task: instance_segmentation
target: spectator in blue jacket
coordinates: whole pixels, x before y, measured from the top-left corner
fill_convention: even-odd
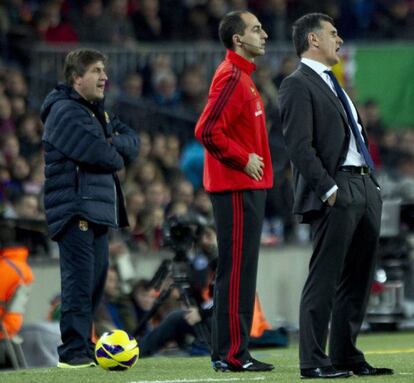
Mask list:
[[[60,324],[62,345],[58,347],[59,359],[58,368],[76,368],[94,366],[93,344],[91,340],[93,314],[100,302],[108,268],[108,228],[126,227],[128,223],[120,182],[116,173],[135,158],[138,153],[138,138],[135,132],[104,109],[104,89],[108,79],[105,69],[106,57],[97,50],[79,49],[71,52],[66,56],[64,67],[65,84],[60,84],[48,94],[41,108],[41,117],[44,124],[43,140],[45,156],[45,182],[44,203],[50,237],[58,243],[60,256],[62,308]]]

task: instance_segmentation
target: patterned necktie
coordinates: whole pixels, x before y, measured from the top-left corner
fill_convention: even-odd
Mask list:
[[[332,71],[325,71],[330,77],[333,83],[334,87],[339,99],[344,107],[348,120],[350,126],[356,141],[359,152],[363,155],[365,161],[368,167],[373,170],[375,168],[374,163],[360,132],[356,122],[353,116],[350,105],[348,99],[338,81]]]

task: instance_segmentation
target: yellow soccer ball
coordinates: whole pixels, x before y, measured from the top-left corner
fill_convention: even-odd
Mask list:
[[[122,330],[114,330],[105,333],[100,337],[95,347],[95,354],[98,364],[104,369],[113,371],[131,369],[136,363],[139,356],[139,349],[137,340]]]

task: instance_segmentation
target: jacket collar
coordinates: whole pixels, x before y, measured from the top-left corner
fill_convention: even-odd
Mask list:
[[[232,63],[245,72],[250,76],[252,72],[256,70],[256,64],[253,63],[247,60],[238,54],[231,50],[227,50],[226,56],[226,60],[230,61]]]

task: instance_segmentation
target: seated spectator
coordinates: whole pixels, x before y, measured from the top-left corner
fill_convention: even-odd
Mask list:
[[[42,219],[39,207],[39,201],[36,195],[30,194],[15,193],[10,196],[9,203],[4,211],[3,218],[18,219],[38,220]]]
[[[124,296],[122,294],[120,290],[119,277],[118,273],[115,267],[111,266],[108,269],[106,280],[103,290],[103,294],[101,302],[94,315],[94,322],[96,334],[99,338],[104,332],[108,332],[117,329],[124,329],[126,328],[124,320],[121,314],[122,310],[128,312],[130,311],[129,307],[130,303],[128,299]]]
[[[145,186],[144,190],[147,203],[147,206],[152,207],[159,207],[164,209],[166,205],[170,202],[171,198],[171,191],[169,187],[165,183],[161,181],[155,181]]]
[[[50,0],[43,3],[36,18],[35,23],[36,32],[38,33],[38,37],[43,41],[54,44],[59,43],[78,43],[78,37],[73,27],[62,13],[61,10],[62,3],[58,0]]]
[[[126,192],[126,209],[128,216],[129,226],[126,230],[133,231],[136,227],[137,220],[139,216],[144,210],[146,205],[145,196],[140,187],[136,187]]]
[[[191,206],[194,200],[194,188],[191,182],[188,181],[184,179],[179,179],[174,184],[172,190],[172,200],[174,201],[178,201],[183,202],[189,207]]]
[[[195,192],[194,199],[191,209],[197,213],[201,214],[204,217],[209,221],[213,219],[213,210],[210,198],[203,188],[200,188]]]
[[[12,97],[17,96],[27,98],[29,94],[29,89],[28,84],[22,71],[18,69],[14,68],[8,68],[6,72],[5,83],[5,91],[8,96]]]
[[[27,159],[36,154],[40,154],[42,147],[42,143],[41,141],[43,128],[39,116],[35,113],[31,112],[23,115],[19,120],[17,126],[17,135],[19,139],[20,147],[20,151],[21,155]]]
[[[182,74],[180,80],[180,86],[182,94],[181,101],[181,105],[185,110],[190,112],[197,116],[201,113],[206,103],[207,96],[208,90],[208,84],[202,68],[198,65],[193,65],[193,66],[186,68]]]
[[[198,141],[193,139],[184,146],[181,157],[180,162],[180,167],[186,178],[192,183],[195,190],[199,189],[202,185],[203,170],[204,162],[204,150],[202,146]]]
[[[140,252],[155,251],[161,249],[162,237],[162,226],[164,222],[164,208],[160,206],[148,206],[138,215],[135,226],[131,233],[131,245]]]
[[[164,37],[163,22],[160,16],[160,8],[158,0],[141,0],[139,9],[131,17],[135,32],[135,38],[139,41],[137,42],[146,41],[152,42],[162,40],[167,36]]]
[[[279,88],[281,83],[283,79],[292,73],[297,67],[297,60],[296,56],[292,55],[286,55],[283,59],[273,80],[277,88]]]
[[[85,0],[81,2],[80,11],[73,19],[74,27],[80,42],[109,43],[111,42],[111,28],[108,27],[108,19],[103,17],[104,16],[102,0]]]
[[[12,106],[8,97],[0,94],[0,132],[1,136],[14,134],[15,130],[15,125],[14,121],[12,117]]]
[[[20,152],[20,145],[17,136],[14,134],[7,134],[9,135],[0,136],[0,151],[3,155],[7,165],[11,166],[15,159],[19,156]]]
[[[109,42],[113,44],[117,44],[131,47],[135,46],[134,27],[128,15],[128,0],[110,0],[107,4],[101,19],[102,24],[109,30]]]
[[[137,337],[140,348],[140,356],[145,357],[153,355],[169,344],[170,342],[174,342],[181,350],[188,351],[189,345],[186,338],[189,335],[195,336],[195,332],[193,326],[201,321],[201,317],[197,307],[191,306],[185,309],[172,311],[163,319],[158,324],[154,326],[150,318],[145,318],[155,304],[155,293],[147,280],[140,280],[134,285],[132,295],[132,300],[134,307],[136,323],[140,327],[136,327],[132,333]]]
[[[180,91],[177,84],[177,77],[173,71],[164,71],[155,75],[152,80],[153,84],[152,86],[153,90],[152,98],[156,105],[169,108],[176,107],[180,104],[181,100],[181,96]]]
[[[23,307],[7,306],[12,300],[15,294],[20,294],[22,300],[18,306],[22,306],[27,300],[28,291],[27,287],[33,282],[34,278],[32,271],[27,262],[29,252],[27,248],[23,246],[14,246],[3,246],[0,251],[0,319],[7,332],[8,336],[11,338],[18,334],[22,326],[24,318]],[[0,367],[10,367],[10,363],[6,356],[4,343],[1,341],[6,335],[0,331]]]

